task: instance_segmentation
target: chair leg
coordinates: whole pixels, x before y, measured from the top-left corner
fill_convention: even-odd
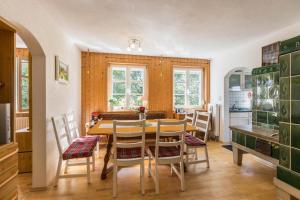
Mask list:
[[[197,148],[194,149],[195,157],[196,162],[198,159]]]
[[[57,185],[60,174],[62,162],[62,158],[59,158],[59,162],[58,163],[56,175],[54,183],[55,188]]]
[[[117,163],[114,163],[113,170],[113,197],[116,197],[117,195],[117,176],[118,168],[116,164]]]
[[[155,165],[155,188],[156,194],[159,194],[159,179],[158,164],[156,160]]]
[[[189,150],[190,150],[187,146],[186,149],[186,169],[188,169],[189,165],[189,154],[190,156],[189,152],[190,154]]]
[[[185,185],[184,170],[184,164],[183,159],[180,163],[180,172],[181,176],[180,174],[181,184],[181,190],[184,191],[185,191]]]
[[[208,153],[207,144],[205,147],[205,152],[207,165],[207,168],[210,168],[209,158]]]
[[[149,154],[148,158],[149,156],[148,169],[148,175],[150,178],[151,174],[151,169],[152,171],[151,164],[151,157]]]
[[[173,175],[173,166],[175,165],[171,164],[170,165],[171,171],[171,175]]]
[[[95,171],[95,151],[92,156],[92,170]]]
[[[70,160],[66,160],[64,173],[67,174],[68,167],[69,161]]]
[[[87,181],[89,185],[90,182],[90,157],[87,157]]]
[[[144,196],[145,193],[144,182],[144,167],[145,169],[144,164],[144,160],[143,160],[140,166],[140,180],[141,192]]]

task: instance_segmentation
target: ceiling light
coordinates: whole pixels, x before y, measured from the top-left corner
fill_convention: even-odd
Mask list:
[[[142,51],[141,44],[141,39],[135,38],[131,38],[128,40],[128,44],[127,51],[136,50],[138,50],[140,52]]]

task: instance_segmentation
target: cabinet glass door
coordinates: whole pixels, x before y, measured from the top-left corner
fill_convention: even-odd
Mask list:
[[[241,89],[241,75],[237,74],[234,74],[230,76],[229,83],[229,88],[232,89]]]
[[[252,76],[250,75],[245,75],[245,89],[252,89]]]

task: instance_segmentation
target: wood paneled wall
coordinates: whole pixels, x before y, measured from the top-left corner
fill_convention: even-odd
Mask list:
[[[107,69],[111,63],[144,65],[147,67],[148,79],[148,106],[150,110],[157,111],[166,111],[169,118],[172,117],[173,105],[173,80],[172,72],[174,66],[178,67],[191,67],[202,68],[204,71],[204,97],[205,103],[210,103],[210,61],[206,59],[179,58],[150,56],[144,56],[117,54],[101,53],[82,52],[82,124],[84,125],[90,118],[90,113],[96,111],[107,111],[108,107],[107,102]]]

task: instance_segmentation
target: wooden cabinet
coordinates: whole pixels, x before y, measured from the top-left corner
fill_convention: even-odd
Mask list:
[[[24,129],[22,130],[18,130],[16,133],[16,142],[17,142],[19,147],[18,158],[18,165],[19,173],[23,173],[32,172],[32,132],[27,130],[28,129]]]
[[[0,145],[0,199],[2,200],[6,200],[17,199],[17,185],[18,165],[18,145],[15,143],[10,143],[12,144]]]

